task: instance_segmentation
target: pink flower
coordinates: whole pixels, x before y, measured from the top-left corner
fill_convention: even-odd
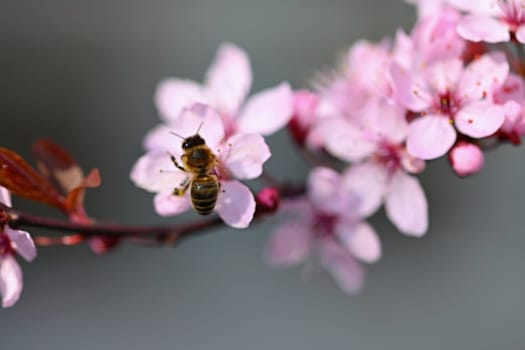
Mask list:
[[[463,141],[455,145],[451,150],[449,154],[449,161],[454,171],[457,175],[462,177],[471,175],[475,174],[479,172],[483,166],[484,158],[482,150],[477,146],[471,143]]]
[[[452,4],[458,8],[469,13],[460,21],[457,29],[459,34],[466,39],[474,42],[478,42],[482,41],[491,43],[508,42],[514,37],[521,43],[525,43],[525,1],[521,0],[447,0]]]
[[[245,101],[251,86],[252,78],[250,63],[248,56],[242,49],[230,43],[226,43],[221,45],[213,62],[206,73],[205,83],[201,85],[194,81],[175,78],[168,79],[160,83],[155,94],[155,99],[158,110],[165,121],[170,122],[175,121],[185,107],[197,102],[208,104],[218,112],[223,120],[227,137],[236,132],[259,133],[263,135],[271,134],[286,125],[292,114],[293,103],[292,98],[292,92],[288,83],[283,83],[273,88],[262,91]]]
[[[465,40],[458,35],[456,29],[460,19],[459,13],[454,9],[447,7],[440,7],[438,10],[418,20],[409,36],[398,30],[396,37],[395,46],[393,50],[393,59],[406,68],[412,68],[419,69],[440,60],[460,57],[465,48]]]
[[[448,0],[405,0],[405,2],[412,4],[416,6],[418,11],[418,17],[421,19],[434,14],[443,8]]]
[[[33,260],[36,256],[36,249],[33,241],[28,233],[24,231],[11,229],[7,223],[7,218],[6,214],[0,211],[0,293],[2,297],[2,305],[4,308],[13,306],[18,300],[22,291],[23,284],[22,273],[21,269],[15,258],[16,254],[20,255],[28,262]],[[11,207],[11,200],[9,192],[5,188],[0,186],[0,203]]]
[[[412,71],[402,67],[396,63],[392,64],[391,71],[395,86],[397,101],[404,107],[413,112],[420,113],[421,117],[417,118],[411,122],[408,132],[407,141],[408,152],[414,156],[423,159],[433,159],[444,155],[456,141],[456,130],[472,138],[482,138],[493,134],[500,128],[504,121],[504,107],[494,102],[493,97],[494,91],[500,87],[508,76],[509,66],[503,54],[497,52],[484,55],[464,68],[461,59],[452,59],[437,62],[425,69],[417,71]]]
[[[277,266],[291,266],[305,262],[309,255],[313,254],[318,255],[321,263],[332,275],[338,284],[346,293],[355,294],[361,289],[364,281],[364,272],[358,261],[369,263],[377,262],[381,255],[381,247],[379,238],[373,228],[363,220],[361,202],[348,189],[345,185],[345,174],[341,175],[329,168],[317,167],[311,171],[308,181],[307,198],[288,203],[288,213],[293,216],[272,233],[267,251],[267,259],[270,264]]]
[[[345,161],[358,163],[345,173],[345,184],[350,188],[352,193],[359,196],[361,203],[361,215],[366,216],[370,215],[377,211],[384,202],[387,216],[390,220],[402,233],[412,236],[423,236],[428,229],[428,206],[424,192],[417,178],[406,174],[421,172],[424,168],[424,161],[413,157],[405,150],[404,143],[409,128],[402,110],[383,100],[371,100],[366,107],[351,120],[343,118],[335,118],[326,121],[322,124],[319,132],[324,134],[326,150],[333,155]]]
[[[505,120],[498,133],[499,139],[507,140],[516,145],[521,144],[521,137],[525,135],[525,84],[522,78],[518,75],[511,73],[503,85],[495,92],[494,97],[495,101],[504,105],[505,115]]]
[[[214,172],[220,181],[221,189],[215,209],[226,224],[236,228],[246,228],[252,220],[255,209],[255,200],[249,188],[235,179],[254,179],[261,175],[263,163],[270,157],[270,152],[262,136],[256,133],[237,133],[225,139],[225,129],[221,117],[211,108],[202,104],[195,104],[183,110],[179,118],[169,125],[161,125],[152,133],[146,136],[147,153],[140,158],[133,167],[131,174],[132,181],[138,186],[156,194],[154,201],[155,210],[160,215],[166,216],[175,215],[188,210],[191,206],[188,194],[184,196],[173,196],[173,189],[177,187],[190,175],[177,169],[170,159],[170,154],[174,156],[180,164],[180,158],[183,152],[180,141],[169,132],[174,132],[184,137],[194,135],[202,123],[200,134],[216,157],[217,162]]]

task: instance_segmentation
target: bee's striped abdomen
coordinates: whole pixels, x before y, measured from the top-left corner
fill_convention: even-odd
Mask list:
[[[215,206],[217,200],[219,189],[219,183],[215,175],[199,175],[194,178],[191,184],[190,196],[192,205],[199,215],[206,215],[210,214],[213,210]]]

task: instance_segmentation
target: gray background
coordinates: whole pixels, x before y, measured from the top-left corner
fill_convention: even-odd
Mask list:
[[[379,263],[369,267],[367,285],[361,296],[346,297],[325,273],[303,280],[300,269],[274,270],[265,266],[261,256],[272,224],[259,225],[245,232],[226,228],[187,242],[176,248],[151,248],[126,245],[110,255],[96,258],[86,247],[40,249],[38,259],[32,264],[23,263],[25,286],[21,301],[13,308],[0,311],[0,349],[391,349],[523,349],[525,345],[525,264],[523,222],[525,163],[523,148],[504,147],[488,154],[484,172],[464,182],[451,174],[445,161],[431,163],[422,178],[430,203],[431,228],[425,239],[408,239],[397,233],[380,212],[372,221],[382,236],[385,254]],[[0,8],[2,104],[0,142],[26,156],[32,140],[46,136],[67,147],[87,167],[100,167],[104,186],[88,194],[88,211],[98,218],[133,223],[174,222],[158,218],[153,212],[150,195],[132,185],[128,179],[130,168],[141,152],[142,135],[159,121],[151,99],[157,81],[168,75],[200,79],[220,42],[228,39],[244,47],[251,55],[255,79],[254,92],[287,79],[296,87],[304,86],[318,68],[330,68],[343,48],[359,38],[380,39],[401,25],[408,29],[414,18],[414,11],[400,1],[228,0],[184,1],[3,1]],[[287,179],[303,179],[306,169],[282,133],[269,139],[275,153],[267,169]],[[20,206],[43,214],[46,209],[19,201]]]

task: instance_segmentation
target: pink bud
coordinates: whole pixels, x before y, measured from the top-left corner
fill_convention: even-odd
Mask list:
[[[120,242],[120,238],[111,236],[92,236],[89,241],[89,245],[93,253],[98,255],[102,255],[107,253],[115,248]]]
[[[449,161],[454,171],[457,175],[462,177],[471,175],[475,174],[480,171],[483,166],[484,160],[483,153],[479,147],[471,143],[461,141],[453,147],[449,153]]]
[[[276,188],[272,187],[265,187],[259,191],[256,197],[256,201],[258,209],[263,210],[261,211],[272,213],[276,211],[279,207],[280,197],[279,192]]]

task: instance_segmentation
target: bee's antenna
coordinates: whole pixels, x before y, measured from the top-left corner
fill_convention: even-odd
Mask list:
[[[170,133],[184,140],[185,138],[182,136],[174,132],[170,131]]]
[[[199,130],[200,132],[202,125],[203,127],[203,120],[199,125],[198,130],[197,128],[196,134],[199,134]]]

